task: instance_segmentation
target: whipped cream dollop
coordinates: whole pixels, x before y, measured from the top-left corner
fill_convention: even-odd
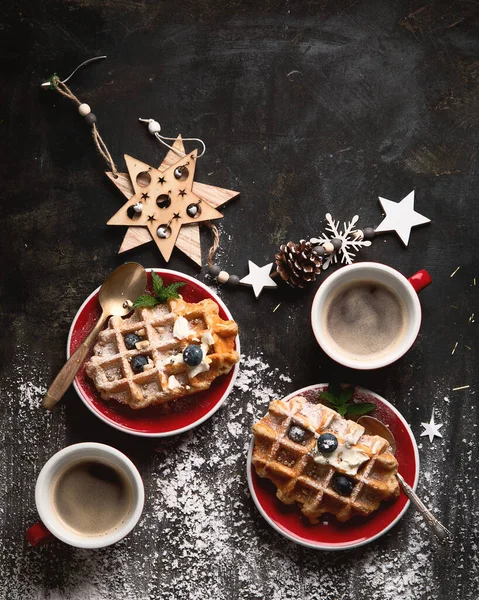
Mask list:
[[[201,347],[203,355],[201,362],[196,366],[188,366],[188,377],[190,380],[200,374],[209,370],[210,368],[211,359],[207,356],[210,346],[214,344],[214,337],[209,329],[202,334],[200,347]],[[189,323],[186,318],[179,316],[175,322],[173,330],[173,336],[178,339],[184,339],[189,337],[190,333]],[[184,362],[183,353],[177,353],[169,358],[168,361],[171,364],[178,364]]]
[[[175,321],[173,329],[173,335],[176,339],[181,340],[189,337],[190,332],[189,323],[187,319],[182,316],[178,316]]]
[[[313,459],[316,463],[324,465],[330,465],[347,474],[352,475],[356,475],[359,468],[363,463],[369,460],[369,455],[365,452],[349,444],[338,443],[338,447],[331,453],[322,453],[316,450],[313,455]]]

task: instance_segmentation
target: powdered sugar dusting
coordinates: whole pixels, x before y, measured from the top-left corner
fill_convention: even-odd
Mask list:
[[[472,587],[458,590],[465,599],[476,584],[479,570],[478,552],[473,552],[466,564],[447,548],[438,548],[418,513],[411,509],[399,524],[378,541],[353,551],[330,553],[312,551],[285,540],[268,526],[251,501],[246,480],[245,465],[252,423],[266,412],[269,401],[295,390],[291,375],[271,367],[260,352],[242,357],[239,377],[227,402],[208,422],[180,436],[151,443],[134,442],[140,448],[136,461],[144,477],[147,502],[140,523],[131,535],[115,546],[97,551],[78,550],[59,543],[35,549],[28,548],[23,540],[23,532],[8,526],[14,505],[22,514],[14,520],[27,526],[36,520],[33,495],[34,481],[45,459],[64,444],[52,430],[66,417],[61,410],[52,415],[38,409],[49,374],[40,366],[14,381],[18,393],[7,399],[17,407],[7,418],[8,428],[16,433],[2,442],[18,445],[18,463],[1,462],[0,497],[6,534],[0,550],[0,563],[13,565],[0,581],[1,600],[184,600],[231,600],[321,598],[372,600],[433,600],[439,587],[438,561],[446,561],[452,570],[468,568]],[[443,506],[443,460],[449,460],[452,430],[448,424],[450,404],[441,402],[444,392],[436,399],[436,412],[445,424],[443,439],[423,443],[420,451],[423,467],[419,491],[426,502],[436,507]],[[461,484],[446,491],[452,497],[449,512],[437,512],[446,523],[458,526],[464,538],[455,541],[460,555],[477,548],[477,520],[461,511],[459,499],[466,489],[475,497],[477,449],[465,443]],[[17,483],[21,476],[26,482],[23,506],[11,502],[12,495],[22,493]],[[457,439],[471,440],[470,433]],[[425,417],[430,407],[422,407]]]

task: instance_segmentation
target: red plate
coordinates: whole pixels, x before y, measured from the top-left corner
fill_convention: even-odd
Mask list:
[[[161,407],[152,407],[135,411],[117,403],[102,400],[93,383],[87,376],[84,364],[75,378],[74,386],[78,394],[87,407],[100,419],[119,430],[135,435],[147,437],[166,437],[184,432],[202,423],[217,411],[230,392],[238,373],[239,366],[237,363],[230,373],[217,379],[207,391],[177,401],[175,412],[163,413]],[[219,314],[224,319],[234,319],[222,301],[206,285],[187,275],[172,270],[152,269],[162,277],[166,285],[175,281],[183,281],[187,284],[181,288],[181,294],[186,302],[198,302],[209,297],[219,305]],[[69,357],[92,329],[101,312],[97,299],[100,288],[97,288],[84,302],[77,313],[71,326],[67,343],[67,357]],[[236,350],[240,352],[239,338],[236,337]],[[150,283],[152,275],[147,275]]]
[[[287,506],[276,498],[276,489],[272,482],[258,476],[251,462],[254,440],[252,440],[247,458],[247,473],[249,488],[253,499],[261,514],[274,529],[287,538],[299,544],[316,549],[329,550],[341,550],[361,546],[376,539],[385,533],[398,522],[409,506],[409,502],[403,491],[396,501],[382,505],[377,512],[366,518],[355,517],[346,523],[341,523],[329,514],[326,518],[327,522],[313,525],[301,514],[298,505]],[[396,439],[397,445],[396,456],[399,466],[399,471],[412,488],[416,488],[419,472],[419,455],[414,435],[402,415],[386,400],[373,392],[360,388],[356,388],[355,399],[361,402],[372,402],[378,408],[371,414],[389,426]],[[300,389],[285,398],[287,400],[299,394],[316,397],[318,392],[326,389],[328,384],[318,384]]]

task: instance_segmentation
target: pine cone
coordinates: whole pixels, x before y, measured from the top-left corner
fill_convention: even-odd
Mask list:
[[[279,252],[275,254],[275,261],[278,272],[282,279],[291,286],[303,288],[307,283],[314,282],[321,271],[322,259],[313,252],[313,245],[310,241],[301,240],[297,244],[291,241],[280,246]]]

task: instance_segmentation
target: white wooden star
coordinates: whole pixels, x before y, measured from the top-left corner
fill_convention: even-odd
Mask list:
[[[271,279],[270,274],[273,263],[270,263],[262,267],[258,267],[256,264],[249,260],[248,262],[249,270],[249,274],[240,280],[241,284],[253,287],[253,290],[256,298],[259,297],[264,288],[276,288],[277,284]]]
[[[433,441],[434,437],[438,437],[442,438],[443,437],[439,430],[444,424],[436,424],[434,420],[434,410],[433,408],[431,419],[429,423],[421,423],[425,430],[421,434],[421,436],[429,436],[430,443],[434,442]]]
[[[420,214],[414,210],[414,190],[398,203],[379,197],[383,209],[386,215],[383,220],[375,230],[376,232],[395,231],[406,247],[408,245],[411,229],[413,227],[424,224],[429,223],[430,219]]]

